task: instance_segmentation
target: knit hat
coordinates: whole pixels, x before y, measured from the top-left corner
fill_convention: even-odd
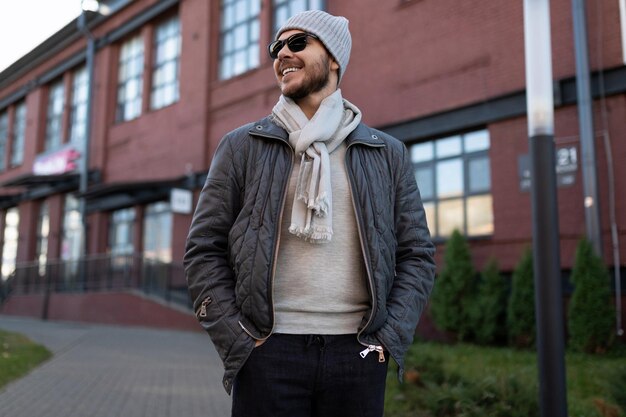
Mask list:
[[[276,41],[283,32],[294,29],[301,30],[316,35],[339,65],[338,78],[338,83],[340,82],[349,62],[352,42],[348,26],[349,21],[344,17],[332,15],[320,10],[309,10],[297,14],[288,19],[285,23],[278,31],[275,37]]]

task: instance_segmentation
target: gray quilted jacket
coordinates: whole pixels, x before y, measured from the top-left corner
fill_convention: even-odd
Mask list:
[[[224,364],[223,387],[230,393],[233,380],[254,347],[255,339],[265,339],[273,333],[273,319],[272,279],[278,251],[281,219],[287,187],[294,159],[294,152],[288,142],[288,134],[267,117],[257,122],[244,126],[226,135],[217,148],[191,224],[184,260],[189,290],[198,319],[211,338]],[[403,357],[412,341],[418,320],[425,306],[434,282],[434,248],[427,229],[425,215],[407,149],[401,142],[384,133],[360,124],[347,138],[346,164],[366,267],[371,306],[363,318],[357,337],[363,345],[383,345],[398,364],[400,378],[403,370]]]

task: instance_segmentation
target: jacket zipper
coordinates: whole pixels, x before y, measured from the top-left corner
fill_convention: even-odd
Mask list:
[[[379,355],[379,362],[381,363],[385,362],[385,360],[384,351],[382,346],[372,345],[368,345],[366,349],[360,352],[360,357],[365,358],[369,353],[373,351],[377,351]]]
[[[368,348],[359,353],[361,357],[365,358],[370,351],[375,351],[379,352],[379,362],[384,362],[385,359],[382,346],[369,345],[361,341],[360,337],[363,331],[368,327],[372,320],[376,306],[376,298],[374,294],[375,289],[370,268],[369,260],[366,253],[364,244],[360,213],[354,201],[354,191],[353,187],[354,181],[351,171],[346,167],[349,176],[351,199],[357,222],[357,228],[362,252],[364,257],[372,303],[372,312],[366,324],[357,334],[357,341]],[[268,335],[262,339],[255,336],[239,321],[239,324],[245,332],[255,340],[265,340],[270,337],[273,332],[275,324],[275,312],[273,300],[274,279],[279,246],[280,246],[280,236],[286,196],[288,190],[289,180],[292,171],[295,154],[292,154],[291,164],[286,182],[284,187],[277,227],[277,236],[276,245],[274,252],[271,278],[271,298],[270,302],[272,310],[272,327]],[[278,139],[285,142],[282,138],[255,133],[259,136],[272,139]],[[347,146],[344,163],[347,165],[348,155],[348,150],[354,143]],[[287,144],[293,153],[293,148],[287,143]]]
[[[352,172],[348,166],[349,149],[355,142],[347,146],[345,159],[346,167],[346,171],[348,175],[350,186],[351,199],[356,218],[357,228],[367,274],[372,304],[372,311],[365,326],[357,333],[357,341],[368,348],[359,353],[361,357],[365,358],[370,351],[377,351],[379,354],[379,362],[385,362],[385,358],[382,346],[368,344],[361,341],[361,336],[363,332],[370,324],[373,318],[377,305],[375,294],[375,288],[370,267],[370,262],[365,249],[362,227],[362,217],[360,211],[356,205],[354,197],[355,193],[354,188],[354,180]],[[368,144],[364,144],[368,146],[373,146]]]
[[[286,179],[283,189],[283,193],[281,201],[281,209],[277,221],[276,240],[276,244],[273,255],[272,270],[270,278],[271,284],[271,291],[270,289],[271,297],[270,301],[272,312],[272,327],[267,336],[260,338],[258,336],[254,336],[244,325],[240,320],[239,324],[244,331],[252,338],[260,341],[268,339],[273,333],[275,325],[275,311],[273,299],[274,279],[276,268],[276,263],[278,255],[278,251],[280,244],[280,236],[282,228],[282,219],[284,211],[286,197],[289,186],[289,181],[293,168],[293,164],[295,156],[295,153],[292,147],[287,142],[287,145],[292,152],[292,157],[290,162],[289,173]],[[282,138],[264,135],[256,133],[260,136],[272,139],[278,139],[285,142]]]
[[[207,296],[202,302],[198,313],[198,317],[203,318],[207,317],[207,306],[212,300],[210,296]]]

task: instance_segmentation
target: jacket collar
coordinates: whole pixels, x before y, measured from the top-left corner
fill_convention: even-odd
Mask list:
[[[347,146],[351,146],[353,144],[361,144],[378,148],[386,145],[377,132],[362,123],[359,123],[355,130],[351,132],[345,140]],[[272,116],[266,116],[266,117],[254,123],[248,133],[253,136],[260,136],[268,138],[277,139],[289,143],[288,134],[283,128],[272,122]]]
[[[357,143],[375,147],[382,147],[386,145],[377,132],[360,122],[356,129],[350,133],[346,139],[346,145],[349,146]]]
[[[259,136],[268,138],[281,140],[289,144],[288,137],[288,133],[282,128],[276,124],[272,122],[272,116],[266,116],[266,117],[254,123],[248,132],[251,136]]]

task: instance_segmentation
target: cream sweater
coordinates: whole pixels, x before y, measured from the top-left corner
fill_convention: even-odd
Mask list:
[[[282,220],[280,242],[274,284],[275,332],[293,334],[343,334],[356,333],[363,316],[369,305],[365,269],[345,165],[345,142],[330,154],[332,191],[333,195],[332,224],[334,233],[331,242],[316,244],[305,241],[288,232],[290,222],[291,204],[294,199],[295,185],[299,170],[299,158],[297,158],[292,171]]]

